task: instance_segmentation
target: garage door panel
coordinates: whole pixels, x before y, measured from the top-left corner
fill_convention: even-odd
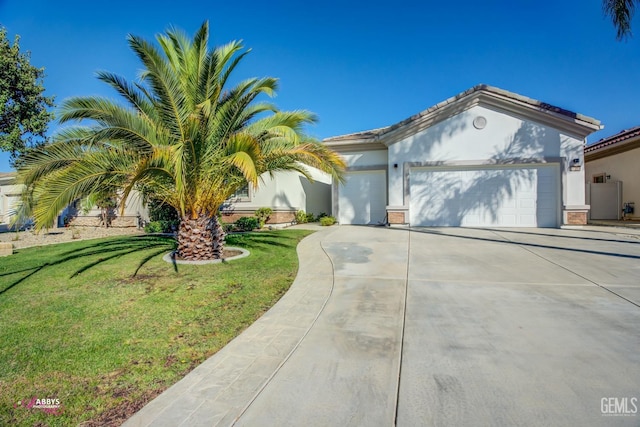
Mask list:
[[[535,208],[536,202],[536,201],[531,198],[527,198],[523,200],[519,200],[519,208],[530,209],[531,209]]]
[[[508,167],[503,169],[482,167],[461,170],[438,168],[415,168],[410,171],[410,220],[412,225],[431,226],[487,226],[556,227],[559,209],[558,200],[558,168],[551,166],[535,166],[525,165]]]
[[[517,216],[514,214],[511,214],[507,215],[502,215],[499,221],[499,223],[500,223],[506,226],[515,226],[517,223]]]
[[[386,173],[383,171],[364,171],[360,172],[350,172],[346,174],[345,181],[339,188],[339,222],[342,224],[376,224],[383,221],[386,215]]]

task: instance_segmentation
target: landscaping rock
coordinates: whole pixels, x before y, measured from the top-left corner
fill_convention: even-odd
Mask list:
[[[5,256],[12,255],[13,253],[13,247],[12,243],[6,242],[0,242],[0,256]]]

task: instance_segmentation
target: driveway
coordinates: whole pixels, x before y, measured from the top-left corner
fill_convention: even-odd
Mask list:
[[[341,226],[319,232],[302,241],[300,273],[291,290],[271,311],[224,349],[134,416],[126,425],[307,425],[402,426],[433,425],[640,425],[640,401],[640,239],[640,235],[620,229],[561,230],[551,229],[394,229]]]
[[[640,236],[625,233],[546,229],[528,230],[419,229],[412,233],[403,359],[398,408],[398,425],[640,425],[640,416],[602,416],[602,398],[640,398],[640,291]]]

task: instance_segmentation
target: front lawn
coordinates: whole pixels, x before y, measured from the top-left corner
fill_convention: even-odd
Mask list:
[[[173,248],[173,239],[156,236],[133,236],[86,241],[24,249],[0,261],[0,425],[91,426],[118,425],[143,405],[221,348],[273,305],[290,286],[297,272],[296,244],[310,232],[301,229],[227,236],[227,245],[244,247],[252,253],[248,258],[221,264],[172,266],[161,260],[161,256]],[[32,398],[60,400],[62,414],[49,414],[40,409],[26,407]],[[142,263],[136,277],[131,277]]]

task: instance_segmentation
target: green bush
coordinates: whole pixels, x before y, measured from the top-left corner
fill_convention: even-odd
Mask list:
[[[261,207],[263,208],[260,208],[255,211],[255,215],[257,218],[259,222],[260,228],[264,227],[265,223],[268,221],[271,214],[273,212],[271,208],[265,207]]]
[[[178,229],[179,221],[175,220],[157,220],[155,221],[150,221],[144,228],[145,232],[150,233],[170,233]]]
[[[259,227],[259,222],[258,218],[252,217],[241,217],[235,222],[236,228],[237,228],[242,231],[251,231]]]
[[[295,217],[296,223],[301,224],[306,223],[307,221],[307,214],[302,210],[298,210],[295,215]]]
[[[145,225],[144,230],[147,233],[159,233],[163,232],[162,221],[151,221]]]
[[[306,221],[304,222],[312,222],[316,221],[316,219],[313,213],[307,213],[306,216]]]
[[[335,224],[337,220],[336,219],[335,217],[331,216],[325,216],[320,218],[320,222],[321,226],[330,226]]]

